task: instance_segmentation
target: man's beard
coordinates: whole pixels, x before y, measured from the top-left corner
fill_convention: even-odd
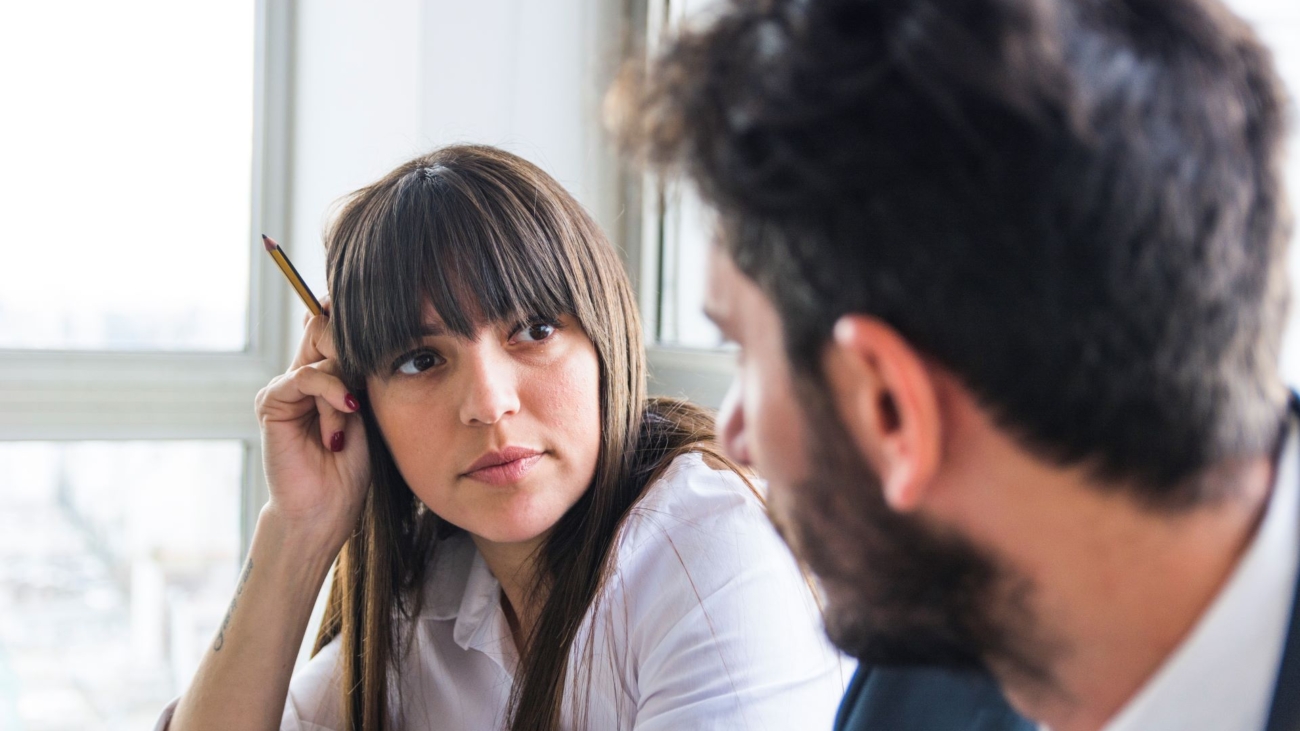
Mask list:
[[[837,646],[865,663],[888,665],[926,665],[958,670],[982,669],[989,665],[1042,679],[1044,658],[1032,650],[1032,617],[1027,606],[1028,582],[1000,564],[995,558],[960,536],[942,533],[918,518],[893,511],[884,500],[882,484],[854,444],[819,378],[796,376],[796,394],[804,406],[810,475],[788,489],[788,500],[774,494],[774,523],[820,580],[827,597],[827,633]]]

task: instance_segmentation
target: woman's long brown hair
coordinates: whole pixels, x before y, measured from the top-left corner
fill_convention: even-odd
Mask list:
[[[535,585],[543,604],[532,630],[522,649],[508,716],[513,731],[558,730],[572,648],[580,627],[609,576],[618,531],[643,491],[676,456],[695,449],[725,462],[714,446],[710,415],[687,402],[646,398],[646,369],[640,322],[631,288],[616,253],[594,221],[559,184],[535,166],[498,148],[456,145],[413,160],[348,198],[325,235],[334,335],[345,380],[353,392],[364,396],[365,378],[419,338],[424,303],[430,302],[449,330],[467,337],[481,324],[574,316],[596,347],[600,372],[601,444],[593,481],[578,502],[559,520],[540,549]],[[389,674],[410,644],[401,631],[420,610],[421,590],[438,539],[458,530],[425,508],[404,481],[363,397],[362,409],[372,461],[372,481],[358,525],[339,556],[315,651],[339,639],[344,717],[352,731],[381,731],[389,727]]]

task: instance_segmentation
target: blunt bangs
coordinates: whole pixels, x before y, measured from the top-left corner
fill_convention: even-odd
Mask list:
[[[334,335],[345,380],[357,388],[421,339],[426,303],[431,304],[448,332],[470,339],[483,325],[536,319],[555,320],[578,311],[570,284],[575,276],[558,241],[565,228],[556,211],[548,209],[528,186],[487,169],[462,170],[425,160],[405,166],[378,183],[355,193],[346,203],[326,236],[329,253]]]

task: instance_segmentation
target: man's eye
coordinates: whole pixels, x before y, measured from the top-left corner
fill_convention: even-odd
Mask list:
[[[401,362],[396,369],[400,373],[408,375],[416,375],[433,367],[439,364],[441,358],[437,354],[427,351],[422,351],[412,355]]]
[[[552,336],[557,329],[555,325],[543,322],[538,322],[526,325],[520,328],[516,335],[516,339],[526,342],[538,342],[546,339]]]

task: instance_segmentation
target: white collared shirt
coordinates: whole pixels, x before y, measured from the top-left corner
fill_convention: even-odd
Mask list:
[[[618,547],[615,571],[597,604],[589,611],[572,651],[563,717],[566,727],[600,730],[674,731],[679,729],[754,730],[829,729],[853,666],[827,642],[815,599],[786,546],[775,533],[759,501],[733,472],[711,470],[696,453],[677,458],[632,510]],[[484,731],[503,728],[518,657],[501,604],[501,588],[468,536],[461,534],[440,542],[427,576],[422,614],[415,620],[413,650],[400,662],[389,706],[400,716],[394,728]],[[337,639],[325,648],[293,678],[280,728],[292,731],[319,731],[341,729]]]
[[[1267,722],[1292,610],[1300,551],[1300,430],[1291,422],[1266,513],[1254,538],[1226,584],[1184,641],[1115,717],[1104,727],[1103,731],[1263,731]]]

